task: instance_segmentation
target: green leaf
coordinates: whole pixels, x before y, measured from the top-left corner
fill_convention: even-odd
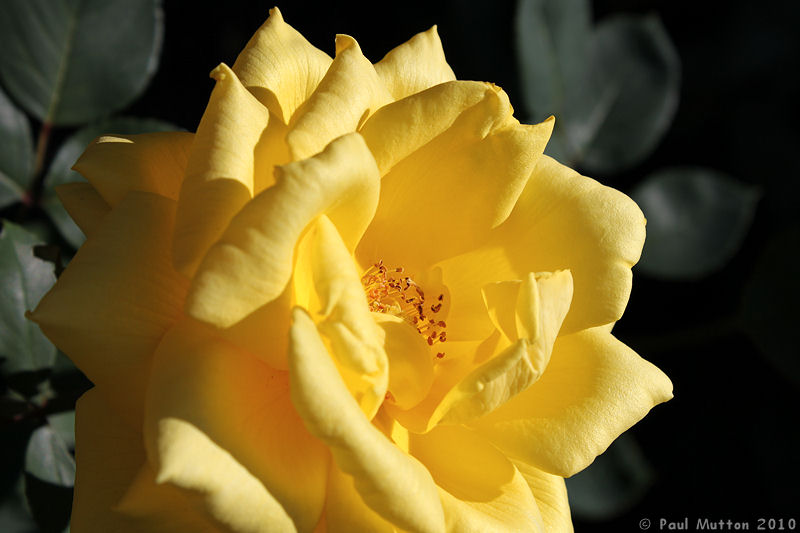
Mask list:
[[[591,15],[588,0],[522,0],[518,5],[515,28],[524,104],[534,120],[540,121],[555,113],[558,121],[568,121],[576,114],[569,112],[579,99],[582,84],[576,82],[584,76],[586,71],[591,32]]]
[[[568,165],[581,165],[593,172],[617,172],[638,163],[652,151],[671,123],[679,98],[680,60],[658,17],[615,16],[592,28],[589,2],[585,0],[523,0],[519,3],[516,20],[516,38],[523,99],[532,121],[540,121],[552,114],[556,117],[555,130],[545,152]]]
[[[163,19],[160,0],[4,0],[0,5],[0,74],[7,90],[20,105],[42,121],[60,125],[75,125],[93,120],[125,106],[143,91],[156,69],[163,35]]]
[[[75,469],[75,461],[66,442],[50,425],[46,424],[36,429],[33,433],[27,447],[25,462],[26,471],[40,480],[62,487],[70,487],[74,485]]]
[[[615,16],[602,21],[595,30],[591,45],[589,90],[584,94],[593,98],[589,112],[581,110],[583,122],[572,136],[583,149],[582,166],[591,172],[604,173],[621,171],[636,164],[649,155],[669,128],[678,105],[680,85],[680,60],[676,50],[659,19],[655,16],[638,17],[630,16]]]
[[[33,152],[31,133],[29,122],[25,115],[15,107],[2,90],[0,90],[0,209],[23,199],[32,172]]]
[[[742,305],[742,318],[743,328],[759,350],[783,377],[800,387],[800,352],[797,347],[796,328],[800,320],[800,311],[797,304],[800,299],[800,277],[796,268],[800,260],[800,226],[795,225],[782,233],[772,236],[767,242],[757,261],[751,277],[745,287]]]
[[[639,271],[655,277],[670,279],[696,279],[720,269],[735,255],[748,231],[754,216],[760,194],[757,188],[745,185],[720,172],[703,168],[687,167],[664,169],[648,177],[631,192],[632,198],[639,204],[647,220],[647,235],[641,260],[636,267]]]
[[[0,330],[0,354],[5,360],[2,364],[3,373],[8,373],[49,368],[55,360],[56,349],[34,323],[24,317],[25,312],[34,308],[42,297],[55,282],[55,278],[52,265],[35,257],[33,253],[33,246],[38,243],[33,236],[16,225],[3,220],[3,229],[0,235],[0,318],[4,326]]]
[[[63,143],[56,154],[45,178],[45,189],[42,200],[42,206],[69,244],[77,248],[84,242],[85,236],[71,218],[61,204],[54,190],[56,186],[72,182],[85,181],[83,177],[71,168],[92,140],[104,134],[133,134],[162,131],[173,131],[181,129],[176,126],[160,120],[123,117],[116,117],[87,126],[75,133]]]
[[[566,480],[570,507],[575,516],[587,520],[605,520],[622,514],[640,500],[652,484],[653,478],[653,471],[633,437],[623,434],[585,470]]]

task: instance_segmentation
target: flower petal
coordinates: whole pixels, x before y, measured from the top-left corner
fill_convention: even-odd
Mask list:
[[[639,259],[645,236],[645,220],[638,206],[620,191],[596,183],[546,156],[541,158],[508,220],[499,229],[493,241],[502,244],[514,271],[551,271],[568,268],[572,273],[575,289],[572,307],[565,320],[563,334],[613,322],[620,318],[627,303],[631,287],[631,268]]]
[[[254,150],[268,124],[269,112],[242,85],[234,73],[222,63],[210,74],[217,82],[195,136],[181,188],[173,246],[173,259],[178,270],[191,277],[208,249],[222,234],[233,216],[252,198],[254,191]]]
[[[446,61],[436,26],[432,26],[428,31],[419,33],[409,40],[393,49],[379,62],[375,66],[378,75],[395,100],[399,100],[408,96],[444,82],[455,80],[455,75]]]
[[[619,435],[641,419],[653,406],[672,398],[672,383],[662,372],[617,340],[603,328],[595,328],[558,338],[547,371],[534,385],[493,412],[473,424],[496,445],[511,456],[552,474],[567,478],[585,468]]]
[[[549,474],[525,463],[517,461],[512,461],[527,482],[536,500],[544,525],[544,532],[549,533],[571,533],[573,529],[565,482],[562,477]]]
[[[486,91],[483,99],[460,114],[448,129],[394,165],[381,181],[381,199],[374,219],[359,246],[358,259],[364,265],[383,259],[385,263],[402,265],[412,273],[423,271],[439,260],[465,251],[484,241],[492,228],[500,224],[510,213],[549,137],[552,127],[552,119],[535,126],[520,125],[511,115],[512,110],[505,93],[496,88]],[[454,216],[449,206],[455,206],[466,216]]]
[[[203,532],[216,530],[176,491],[168,487],[139,481],[143,472],[149,472],[141,433],[125,424],[110,407],[105,396],[96,387],[87,392],[78,400],[76,412],[76,481],[71,518],[71,526],[73,531],[134,533],[142,531],[166,532],[182,530]],[[140,510],[133,516],[118,504],[130,489],[133,484],[140,485],[139,492],[149,503],[146,512]]]
[[[175,202],[153,193],[131,192],[105,217],[103,224],[84,244],[59,278],[58,282],[43,298],[31,317],[48,337],[68,355],[93,383],[106,391],[113,391],[107,400],[132,424],[140,426],[144,401],[144,393],[152,354],[165,331],[171,326],[180,314],[189,281],[173,270],[169,253],[170,239],[174,222]]]
[[[361,496],[354,486],[354,479],[337,468],[333,463],[329,472],[327,496],[325,511],[325,517],[327,524],[326,531],[340,532],[396,533],[396,528],[365,504]]]
[[[157,484],[170,484],[183,490],[182,494],[196,506],[205,510],[208,518],[220,529],[248,533],[271,531],[297,531],[290,516],[264,485],[226,451],[193,425],[180,419],[164,419],[158,426],[158,450],[148,451],[148,456],[155,465],[158,473],[155,480]]]
[[[421,401],[429,392],[433,379],[433,366],[431,350],[418,331],[400,318],[389,314],[373,313],[374,320],[383,330],[385,338],[385,349],[389,362],[390,371],[388,389],[391,394],[391,400],[399,409],[409,409]]]
[[[178,198],[194,136],[187,132],[160,132],[135,135],[114,135],[102,136],[91,142],[72,168],[87,179],[110,206],[116,206],[129,191],[138,191],[151,192],[174,200]]]
[[[189,319],[176,325],[165,337],[155,354],[148,391],[145,432],[151,449],[157,454],[158,477],[190,491],[205,494],[209,501],[224,500],[236,490],[226,484],[237,482],[237,475],[223,473],[223,465],[229,464],[242,480],[254,488],[258,499],[267,502],[273,499],[285,510],[299,531],[311,531],[318,520],[325,501],[326,472],[329,456],[324,446],[307,432],[290,401],[288,373],[271,369],[256,357],[238,350],[215,336],[212,329]],[[224,509],[210,509],[213,514],[233,515],[240,507],[231,500]],[[196,472],[185,472],[194,464]],[[222,476],[222,481],[214,479],[214,474]]]
[[[409,451],[427,467],[439,487],[447,525],[449,531],[542,531],[542,524],[536,502],[525,480],[510,461],[482,437],[463,427],[455,426],[441,426],[424,435],[411,434]]]
[[[209,251],[193,280],[192,288],[187,298],[186,312],[195,318],[225,328],[232,325],[283,293],[291,276],[294,248],[307,225],[319,214],[324,213],[333,221],[347,246],[352,251],[372,217],[377,203],[379,176],[371,155],[358,133],[336,139],[321,153],[310,159],[291,163],[278,169],[278,183],[249,202],[234,219],[219,241]]]
[[[494,315],[505,338],[497,346],[503,351],[485,361],[480,344],[476,347],[472,361],[460,361],[446,373],[440,373],[433,394],[416,408],[404,412],[391,408],[392,415],[414,432],[427,432],[438,424],[456,424],[467,423],[496,409],[527,389],[538,380],[548,366],[554,342],[569,307],[572,291],[571,277],[566,270],[556,273],[529,274],[522,282],[504,284],[503,289],[492,285],[484,293],[490,314]],[[501,316],[499,309],[511,310],[510,316]]]
[[[55,188],[57,196],[72,219],[86,236],[91,235],[100,228],[103,220],[110,211],[110,207],[91,184],[83,182],[61,184]]]
[[[345,386],[334,365],[311,318],[301,308],[295,308],[290,336],[290,373],[292,401],[311,432],[329,446],[338,468],[354,478],[356,488],[366,504],[384,518],[403,529],[423,532],[444,530],[444,520],[435,485],[428,472],[418,461],[404,453],[367,420]]]
[[[336,228],[327,216],[321,214],[309,229],[298,249],[295,277],[295,285],[299,282],[299,271],[304,270],[310,271],[314,290],[314,305],[308,305],[298,297],[297,304],[304,307],[316,319],[317,327],[326,340],[335,358],[339,372],[367,418],[372,419],[384,401],[389,377],[389,363],[383,347],[383,332],[372,318],[354,261],[342,240]],[[302,252],[307,247],[308,252]]]
[[[382,175],[386,174],[394,165],[450,128],[460,115],[483,100],[492,99],[498,88],[488,83],[469,81],[453,81],[438,85],[382,107],[369,117],[360,130],[375,158]]]
[[[312,94],[330,66],[331,60],[329,56],[312,45],[298,32],[285,22],[277,6],[269,11],[270,15],[267,20],[252,37],[233,65],[233,70],[245,86],[276,116],[285,124],[289,124],[290,119],[295,112]]]
[[[358,44],[353,38],[345,35],[338,35],[336,39],[336,57],[319,85],[293,118],[286,138],[291,153],[294,160],[307,158],[319,152],[332,140],[342,135],[357,131],[358,126],[370,115],[382,106],[393,101],[381,82],[372,64],[364,57]]]

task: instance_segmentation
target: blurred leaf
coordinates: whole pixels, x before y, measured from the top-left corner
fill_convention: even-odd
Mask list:
[[[751,277],[744,290],[742,313],[744,329],[754,342],[760,351],[785,378],[800,386],[800,349],[798,349],[795,329],[800,321],[800,314],[797,303],[800,299],[800,278],[797,266],[800,261],[800,227],[794,226],[788,230],[773,236],[768,240],[758,259]]]
[[[55,281],[53,266],[33,256],[33,246],[38,243],[34,237],[17,225],[3,221],[3,229],[0,235],[0,317],[4,326],[0,331],[0,354],[5,360],[2,364],[3,373],[38,370],[48,368],[53,364],[56,354],[56,349],[34,323],[25,318],[25,311],[33,309]]]
[[[176,126],[160,120],[122,117],[116,117],[92,124],[76,132],[63,143],[56,154],[45,178],[45,189],[42,200],[42,206],[69,244],[77,248],[84,242],[85,236],[69,216],[55,193],[54,188],[59,185],[79,181],[85,181],[83,177],[71,168],[91,141],[104,134],[133,134],[162,131],[173,131],[181,129]]]
[[[25,461],[25,468],[28,473],[43,481],[62,487],[70,487],[74,485],[75,467],[75,462],[67,444],[58,432],[49,423],[36,429],[32,435],[28,445]]]
[[[745,185],[720,172],[703,168],[686,167],[665,169],[651,175],[636,187],[631,193],[632,198],[637,202],[647,218],[647,234],[642,257],[636,269],[653,276],[670,279],[695,279],[708,274],[724,266],[738,250],[750,227],[760,195],[757,188]]]
[[[653,478],[653,471],[633,437],[623,434],[585,470],[566,480],[571,511],[577,517],[589,520],[605,520],[622,514],[640,500],[652,484]]]
[[[2,90],[0,90],[0,209],[15,202],[22,200],[32,171],[33,151],[31,133],[29,122],[23,113],[17,109]]]
[[[588,0],[521,0],[518,5],[516,17],[516,38],[524,101],[533,121],[541,121],[552,115],[556,116],[556,130],[547,148],[548,154],[565,162],[576,149],[569,136],[579,124],[571,123],[579,120],[583,112],[581,105],[588,99],[582,93],[586,86],[583,80],[587,76],[588,56],[591,34],[591,19],[590,6]]]
[[[90,121],[125,106],[143,91],[156,69],[163,35],[163,19],[160,0],[4,0],[0,5],[0,74],[8,91],[21,106],[41,120],[59,125],[72,125]]]
[[[590,62],[591,67],[590,90],[583,94],[593,96],[593,107],[587,114],[584,110],[582,128],[573,135],[580,145],[586,146],[581,165],[593,172],[603,173],[619,171],[634,165],[648,156],[669,128],[677,108],[680,94],[680,60],[676,50],[658,17],[613,16],[600,22],[593,35]]]
[[[73,450],[75,446],[75,433],[74,429],[75,423],[75,410],[50,415],[48,418],[48,422],[50,426],[63,442],[68,450]]]
[[[45,533],[62,533],[69,524],[72,503],[74,492],[72,486],[64,486],[44,481],[26,471],[24,478],[24,490],[27,506],[37,525],[40,532]]]
[[[16,486],[0,503],[0,523],[3,533],[39,533],[40,531],[25,505],[23,476],[19,476]]]
[[[679,98],[680,60],[658,17],[616,16],[602,21],[592,29],[589,5],[585,0],[522,0],[517,8],[516,33],[523,99],[533,121],[540,121],[553,114],[557,117],[554,133],[546,149],[547,154],[569,165],[581,165],[594,172],[617,172],[638,163],[652,151],[671,123]]]

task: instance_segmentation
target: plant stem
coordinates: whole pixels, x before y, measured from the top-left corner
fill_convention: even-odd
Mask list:
[[[48,145],[52,129],[52,123],[46,120],[40,129],[37,141],[33,174],[34,178],[31,184],[30,190],[28,192],[28,205],[33,206],[37,205],[39,201],[43,187],[44,175],[44,163]]]

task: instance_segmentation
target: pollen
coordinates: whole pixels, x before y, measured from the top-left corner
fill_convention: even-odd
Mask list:
[[[430,346],[446,341],[446,322],[436,316],[442,311],[445,295],[440,293],[427,301],[424,291],[410,276],[406,275],[403,267],[387,267],[381,260],[368,268],[361,278],[371,311],[395,315],[414,327]],[[440,360],[446,355],[443,351],[436,352],[435,360]]]

